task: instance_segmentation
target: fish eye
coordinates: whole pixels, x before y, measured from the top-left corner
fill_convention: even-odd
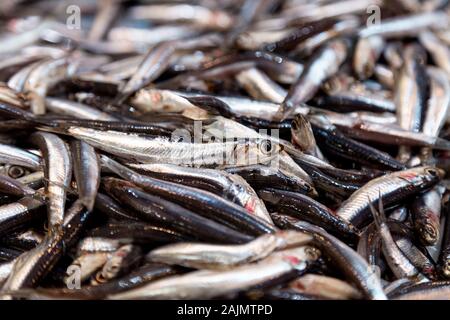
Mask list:
[[[8,175],[12,178],[14,178],[14,179],[22,177],[25,173],[25,171],[22,167],[16,166],[11,166],[8,171]]]
[[[260,149],[263,153],[267,154],[271,152],[272,152],[272,144],[270,140],[263,140],[260,144]]]

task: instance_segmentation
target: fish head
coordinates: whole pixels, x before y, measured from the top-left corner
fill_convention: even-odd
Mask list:
[[[432,219],[428,218],[425,219],[419,223],[418,230],[421,237],[425,243],[429,245],[433,245],[438,241],[439,237],[439,224],[436,224]]]
[[[300,147],[302,151],[310,151],[314,149],[316,143],[315,140],[310,123],[309,122],[304,115],[298,114],[293,120],[291,128],[292,138],[296,144]]]
[[[254,139],[247,143],[239,143],[236,147],[234,151],[235,160],[237,165],[251,165],[263,163],[275,161],[273,160],[276,159],[276,155],[281,151],[281,146],[273,140],[269,139]]]
[[[303,246],[292,249],[286,250],[280,252],[281,259],[291,265],[295,269],[303,271],[311,263],[317,260],[321,255],[320,250],[314,247],[310,246]]]
[[[448,254],[445,260],[444,258],[444,262],[442,263],[441,272],[444,277],[448,279],[450,278],[450,258]]]
[[[399,178],[403,179],[416,186],[429,187],[435,184],[445,176],[445,172],[442,169],[430,166],[426,166],[424,167],[420,167],[413,169],[403,171],[399,173]]]
[[[446,172],[442,169],[435,167],[427,167],[423,170],[425,170],[426,174],[433,178],[437,178],[439,180],[443,179],[445,176]]]

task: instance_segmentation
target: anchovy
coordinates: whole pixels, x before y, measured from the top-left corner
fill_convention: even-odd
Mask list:
[[[61,229],[54,229],[48,233],[42,242],[35,248],[19,256],[15,262],[10,276],[3,286],[3,290],[15,290],[17,289],[36,286],[42,279],[54,266],[62,256],[64,248],[68,248],[76,241],[85,222],[90,213],[82,206],[80,202],[75,202],[69,210],[68,210]]]
[[[120,91],[120,95],[118,95],[117,100],[118,102],[122,102],[132,94],[146,85],[161,75],[161,74],[169,65],[171,55],[174,53],[175,49],[174,43],[170,42],[164,42],[150,50],[139,66],[137,71]]]
[[[265,189],[258,192],[259,196],[276,212],[283,214],[289,215],[307,222],[313,223],[318,226],[322,227],[332,234],[335,234],[343,238],[354,240],[357,236],[357,232],[353,227],[345,221],[338,218],[331,210],[320,203],[304,195],[292,192],[272,189]]]
[[[323,150],[339,157],[361,163],[368,166],[374,167],[378,167],[382,169],[399,170],[405,169],[407,167],[397,161],[389,155],[365,144],[349,138],[343,134],[333,125],[328,122],[326,118],[316,118],[311,122],[315,136]]]
[[[102,162],[111,170],[120,176],[133,182],[144,189],[163,196],[170,194],[177,193],[179,200],[187,205],[191,204],[192,208],[197,210],[196,205],[203,203],[202,209],[210,212],[215,215],[219,215],[216,206],[220,207],[224,215],[222,218],[230,222],[244,222],[245,228],[257,232],[269,232],[274,231],[272,227],[264,221],[259,218],[249,215],[246,210],[212,193],[186,186],[182,186],[178,184],[148,177],[140,175],[129,169],[110,159],[103,157]],[[187,200],[187,196],[190,201],[181,201],[183,198]]]
[[[351,285],[339,279],[321,275],[307,274],[289,283],[289,287],[297,292],[328,299],[346,300],[355,299],[361,299],[362,295],[361,292]]]
[[[446,73],[441,69],[429,67],[427,70],[430,80],[430,97],[428,101],[426,114],[425,115],[422,131],[424,133],[431,136],[438,136],[447,119],[447,114],[450,107],[450,82]],[[421,151],[422,157],[426,163],[432,162],[432,154],[431,150],[427,148],[423,148]]]
[[[322,46],[326,44],[336,38],[343,37],[347,36],[347,35],[356,33],[360,25],[360,21],[354,16],[349,16],[342,19],[336,23],[329,29],[313,36],[298,45],[291,53],[291,55],[296,56],[300,58],[305,58],[311,55]]]
[[[142,257],[141,251],[139,247],[131,244],[126,244],[118,249],[116,252],[112,253],[103,266],[101,271],[98,272],[96,277],[94,281],[95,283],[100,282],[98,283],[106,282],[119,277],[129,272],[129,270],[138,265]]]
[[[15,202],[11,203],[0,206],[0,234],[4,234],[20,227],[25,223],[35,218],[40,216],[36,210],[45,205],[45,201],[41,198],[27,196]],[[43,190],[37,191],[42,192]]]
[[[88,209],[92,211],[94,204],[98,188],[100,184],[100,166],[99,159],[94,149],[86,143],[75,139],[71,144],[71,151],[73,159],[74,172],[77,185],[77,189],[80,199],[86,207]]]
[[[278,118],[281,119],[285,118],[297,105],[307,102],[315,95],[323,81],[336,73],[341,65],[344,61],[347,55],[347,50],[348,44],[343,40],[334,40],[327,44],[316,56],[312,57],[309,63],[295,84],[293,84],[278,112]]]
[[[331,28],[336,22],[335,20],[331,19],[325,19],[321,21],[307,22],[301,25],[281,39],[275,42],[266,45],[265,48],[270,51],[289,51],[295,48],[301,43],[314,36]]]
[[[337,112],[342,112],[365,111],[381,113],[386,112],[396,112],[396,107],[394,101],[384,97],[380,97],[374,94],[370,94],[348,91],[341,91],[330,95],[317,97],[310,103],[316,106],[325,109],[332,109]]]
[[[70,67],[71,63],[69,59],[64,57],[59,59],[51,59],[40,63],[31,70],[23,86],[24,91],[29,94],[31,101],[31,108],[34,114],[45,114],[45,103],[44,99],[50,86],[67,77],[72,75],[74,71]]]
[[[92,253],[86,253],[82,254],[73,260],[69,268],[74,267],[79,268],[80,272],[80,282],[83,282],[90,278],[91,276],[105,264],[111,254],[106,252],[94,252]],[[66,285],[70,283],[71,279],[69,276],[64,279]]]
[[[234,21],[233,17],[228,14],[227,12],[218,10],[212,10],[202,6],[189,5],[185,4],[163,4],[159,5],[153,4],[152,5],[134,6],[130,11],[130,15],[135,19],[151,20],[157,22],[187,22],[191,24],[209,28],[221,30],[222,29],[227,29],[231,27]],[[189,14],[185,14],[187,10]]]
[[[429,80],[425,70],[426,54],[422,47],[413,44],[408,46],[405,50],[404,55],[404,64],[400,72],[399,79],[396,91],[396,105],[399,127],[409,131],[420,132],[423,126],[423,122],[425,115],[426,104],[429,96]],[[401,147],[399,151],[399,156],[402,162],[406,162],[409,157],[409,152],[407,148]]]
[[[41,157],[22,149],[9,145],[4,144],[0,144],[0,163],[2,163],[21,166],[35,170],[38,170],[42,168],[42,161]]]
[[[311,124],[305,116],[298,114],[294,119],[291,126],[291,133],[293,142],[300,147],[301,151],[318,158],[323,160],[324,157],[320,149],[318,148],[311,125]]]
[[[159,124],[153,124],[148,122],[134,121],[127,122],[117,121],[88,120],[82,119],[78,120],[74,119],[63,119],[53,118],[51,119],[41,119],[35,120],[42,123],[46,126],[64,129],[74,126],[105,131],[114,131],[131,133],[136,134],[143,134],[164,137],[172,137],[173,131],[177,129],[171,130],[172,125]]]
[[[366,79],[371,77],[374,73],[375,65],[383,50],[385,44],[383,38],[379,36],[370,36],[372,37],[360,38],[356,46],[353,61],[354,70],[360,79]]]
[[[259,263],[248,264],[223,271],[204,270],[191,272],[185,275],[170,277],[142,286],[136,289],[126,291],[122,293],[108,296],[109,299],[203,299],[221,296],[251,287],[266,280],[275,278],[294,270],[305,270],[309,264],[318,259],[320,252],[316,249],[306,246],[277,252],[258,262]]]
[[[429,31],[424,32],[420,33],[419,38],[421,44],[425,47],[432,57],[437,66],[443,70],[450,76],[450,61],[449,63],[450,55],[450,51],[448,47],[439,40],[439,38]]]
[[[415,35],[419,32],[428,28],[444,28],[449,24],[448,16],[443,11],[438,11],[434,12],[428,12],[405,16],[403,17],[397,17],[383,20],[380,24],[374,24],[360,30],[359,35],[360,37],[379,36],[386,38],[397,37],[402,36]]]
[[[314,196],[315,194],[314,190],[311,185],[291,172],[283,170],[279,168],[261,165],[253,165],[251,166],[245,166],[233,168],[227,168],[226,171],[241,176],[256,190],[264,188],[268,185],[278,189],[298,192]]]
[[[391,299],[398,300],[448,300],[450,296],[450,281],[437,281],[435,282],[429,282],[413,284],[397,292],[396,294],[392,294]]]
[[[316,242],[319,246],[324,255],[328,256],[336,262],[336,265],[346,276],[350,280],[363,292],[366,297],[376,300],[387,300],[386,296],[383,291],[380,281],[378,277],[364,259],[360,255],[347,245],[331,235],[321,228],[315,226],[303,221],[299,221],[293,218],[281,215],[273,215],[272,217],[277,225],[285,229],[292,229],[297,230],[311,234]]]
[[[172,221],[172,224],[179,224],[179,231],[186,229],[192,233],[195,221],[200,224],[205,231],[202,232],[204,237],[213,238],[217,241],[223,241],[244,242],[252,238],[239,232],[235,231],[226,226],[227,225],[231,226],[238,230],[241,229],[249,233],[258,234],[266,233],[272,231],[273,227],[262,220],[250,215],[242,208],[236,205],[223,200],[221,204],[228,205],[228,207],[222,205],[224,212],[215,212],[215,216],[207,215],[203,217],[184,208],[176,204],[155,196],[146,193],[138,189],[128,185],[128,183],[109,179],[106,186],[109,190],[116,198],[128,201],[127,205],[140,212],[142,212],[147,219],[156,220],[160,219]],[[199,208],[197,203],[200,197],[210,196],[207,192],[196,197],[198,200],[186,205],[202,215],[215,208],[217,204],[210,204],[210,208]],[[190,194],[186,194],[190,187],[185,187],[185,193],[178,196],[182,199]],[[177,191],[173,189],[178,185],[169,182],[165,182],[172,188],[171,192]],[[240,214],[245,219],[238,219]],[[144,188],[148,189],[147,184]],[[223,221],[226,225],[222,225]],[[218,221],[217,223],[212,220]]]
[[[239,164],[243,162],[246,164],[251,163],[257,163],[263,159],[270,157],[276,150],[265,151],[260,148],[265,139],[255,139],[248,141],[231,141],[206,143],[174,142],[164,138],[148,138],[132,134],[114,131],[103,131],[80,127],[71,127],[63,129],[63,132],[86,142],[92,146],[113,154],[132,160],[137,160],[156,163],[160,162],[196,166],[208,165],[228,163]],[[59,132],[59,129],[49,128],[49,131],[55,130]]]
[[[418,270],[422,274],[426,277],[430,279],[436,279],[436,269],[435,264],[432,258],[428,254],[426,249],[418,247],[414,244],[412,240],[407,237],[398,237],[394,236],[395,243],[401,251],[408,259]]]
[[[411,169],[396,172],[384,175],[369,182],[349,197],[337,210],[336,214],[343,219],[351,223],[358,228],[363,227],[369,223],[371,219],[370,208],[370,203],[376,203],[380,198],[387,207],[406,199],[432,187],[442,178],[443,174],[442,170],[432,167],[419,167]]]
[[[149,252],[146,257],[147,260],[156,262],[181,265],[186,267],[198,269],[225,269],[257,261],[265,258],[273,252],[285,249],[289,247],[306,245],[311,240],[310,236],[304,234],[291,231],[282,231],[274,234],[263,235],[248,243],[242,245],[226,246],[202,244],[190,243],[182,243],[164,246]]]
[[[355,115],[355,117],[350,118],[334,113],[332,114],[327,111],[326,115],[329,121],[335,125],[346,134],[352,137],[358,138],[359,140],[370,141],[383,144],[392,145],[400,145],[422,147],[429,147],[435,149],[439,149],[446,150],[450,148],[450,144],[447,140],[420,133],[412,132],[405,130],[394,124],[389,124],[390,120],[396,118],[384,117],[379,117],[384,123],[378,123],[371,120],[362,118],[361,115]]]
[[[131,163],[127,165],[131,168],[144,173],[149,176],[166,180],[210,191],[223,196],[247,209],[251,213],[271,223],[270,217],[267,211],[256,195],[255,191],[251,188],[247,182],[237,175],[232,175],[222,171],[210,169],[204,169],[190,168],[166,164],[133,164]]]
[[[116,121],[116,118],[104,112],[102,112],[91,107],[83,104],[71,101],[55,98],[46,97],[45,104],[48,111],[59,114],[64,115],[71,116],[76,118],[85,119],[95,120],[112,121]]]
[[[72,175],[72,160],[69,150],[64,141],[54,134],[42,132],[37,132],[33,134],[33,141],[40,149],[44,156],[44,167],[46,191],[49,198],[47,207],[50,226],[57,226],[62,224],[64,217],[64,211],[66,199],[66,195]]]
[[[131,242],[138,244],[159,243],[163,244],[191,240],[195,239],[196,235],[190,235],[183,228],[183,234],[175,230],[177,228],[173,226],[169,227],[163,227],[147,222],[124,221],[120,223],[117,222],[109,223],[103,226],[91,230],[88,234],[90,237],[114,239],[124,243]]]
[[[20,197],[23,197],[29,195],[33,195],[35,192],[35,190],[23,184],[15,179],[13,179],[7,176],[3,175],[0,174],[0,192],[4,194]]]
[[[241,72],[236,76],[236,79],[243,88],[254,98],[260,100],[265,100],[276,103],[282,103],[288,93],[281,87],[276,83],[271,80],[268,76],[257,69],[252,68]]]
[[[441,206],[442,193],[439,186],[438,186],[422,195],[418,196],[411,205],[411,211],[414,221],[414,225],[419,238],[424,245],[430,246],[436,244],[440,236],[440,228]]]
[[[43,234],[32,229],[28,229],[30,230],[16,232],[10,235],[2,241],[9,246],[22,250],[29,250],[35,248],[38,244],[42,242],[44,236]]]
[[[85,253],[106,252],[111,253],[117,250],[121,244],[120,240],[101,237],[85,237],[79,241],[77,246],[77,250],[78,256]]]
[[[113,199],[107,195],[98,191],[96,197],[94,204],[96,209],[103,215],[114,221],[138,221],[139,219],[125,209],[118,203]]]
[[[391,89],[395,87],[395,79],[394,74],[390,68],[386,66],[381,64],[377,64],[374,68],[374,75],[379,82],[384,86],[389,89]]]
[[[99,5],[99,9],[95,16],[91,29],[89,30],[88,39],[91,41],[96,41],[100,40],[104,37],[113,21],[117,17],[120,10],[120,4],[113,1],[107,1]]]
[[[440,271],[443,276],[448,279],[450,278],[450,219],[448,219],[449,206],[448,202],[444,207],[445,212],[447,219],[446,217],[444,228],[442,243],[440,252],[439,257],[439,265]]]
[[[382,250],[386,259],[386,260],[392,271],[397,278],[413,278],[415,277],[420,278],[419,272],[411,262],[407,258],[401,251],[393,239],[390,231],[386,223],[386,219],[382,202],[380,197],[379,204],[379,210],[375,209],[370,201],[370,208],[374,217],[375,224],[380,234],[382,241]]]

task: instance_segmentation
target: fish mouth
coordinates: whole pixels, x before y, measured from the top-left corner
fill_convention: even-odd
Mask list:
[[[444,170],[440,168],[434,167],[432,168],[430,168],[426,169],[426,172],[432,176],[437,178],[442,179],[444,178],[446,174]]]
[[[443,264],[442,269],[441,267],[441,272],[444,277],[448,279],[450,279],[450,257],[448,257],[446,261]]]
[[[420,233],[421,234],[423,239],[427,244],[432,245],[436,243],[438,239],[438,232],[434,225],[427,223],[421,228]]]

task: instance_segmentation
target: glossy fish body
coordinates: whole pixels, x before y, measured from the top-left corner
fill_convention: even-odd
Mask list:
[[[295,248],[275,253],[257,263],[245,265],[223,271],[214,271],[204,270],[192,272],[182,276],[171,277],[148,284],[137,289],[127,291],[117,295],[110,296],[109,299],[180,299],[211,298],[251,287],[268,279],[279,276],[295,269],[296,268],[301,270],[307,268],[307,265],[317,259],[320,254],[318,250],[307,246]]]
[[[93,229],[89,232],[89,236],[96,237],[114,239],[125,242],[130,241],[137,244],[159,243],[163,244],[189,240],[195,238],[194,235],[190,236],[187,232],[182,233],[175,231],[176,227],[169,227],[156,225],[146,222],[125,221],[121,223],[113,222],[115,223],[109,223],[101,227]]]
[[[355,51],[353,63],[354,69],[356,73],[360,79],[365,79],[372,76],[374,72],[375,64],[381,54],[385,44],[383,38],[379,36],[372,36],[374,37],[361,38],[359,39],[355,49]]]
[[[192,235],[198,234],[199,237],[204,237],[218,241],[229,242],[229,241],[239,243],[249,241],[252,237],[247,236],[226,226],[196,214],[180,206],[155,196],[146,193],[139,189],[128,186],[126,182],[114,181],[110,180],[106,185],[110,192],[118,199],[122,201],[126,201],[127,205],[137,211],[142,213],[141,218],[153,221],[172,225],[178,231]]]
[[[114,161],[110,159],[104,164],[122,177],[128,179],[134,183],[148,191],[163,197],[168,198],[177,203],[184,205],[192,210],[196,210],[200,213],[209,213],[215,218],[244,229],[253,234],[258,235],[264,233],[269,233],[274,231],[273,227],[269,224],[257,217],[250,215],[246,210],[235,204],[225,200],[209,192],[156,179],[139,175]]]
[[[433,27],[442,28],[449,24],[448,18],[445,13],[441,11],[435,12],[425,12],[414,15],[389,19],[387,19],[382,23],[369,26],[359,31],[360,37],[366,37],[378,35],[385,38],[402,36],[410,34],[415,34],[419,31],[421,31],[429,27]]]
[[[77,185],[77,189],[81,200],[86,207],[87,208],[92,211],[94,204],[98,188],[100,184],[100,165],[98,157],[93,147],[84,142],[75,139],[71,144],[71,151],[73,159],[74,172]]]
[[[190,243],[183,243],[161,247],[150,252],[147,256],[147,260],[152,261],[170,264],[176,264],[191,268],[202,269],[224,269],[243,264],[257,261],[266,257],[274,251],[283,249],[292,246],[299,246],[307,244],[312,238],[305,234],[288,231],[274,234],[263,235],[248,243],[242,245],[226,246],[202,244]]]
[[[444,232],[439,259],[439,265],[440,271],[443,276],[448,279],[450,278],[450,221],[448,218],[449,207],[448,202],[444,207],[445,213],[447,214],[447,218],[445,221]]]
[[[362,228],[370,222],[371,218],[369,202],[376,203],[381,198],[385,206],[389,206],[400,202],[425,190],[430,188],[438,182],[442,176],[442,172],[438,169],[431,167],[421,167],[400,171],[382,176],[371,181],[354,193],[340,207],[336,212],[338,216],[351,223],[358,228]]]
[[[270,156],[270,152],[267,156],[260,148],[262,142],[256,139],[248,141],[231,141],[206,143],[174,142],[166,138],[147,138],[136,135],[113,131],[101,131],[87,128],[77,127],[71,127],[66,130],[69,135],[82,140],[94,147],[119,156],[132,160],[157,163],[161,162],[194,166],[200,166],[229,163],[252,162],[260,161]]]
[[[4,144],[0,144],[0,162],[3,163],[22,166],[35,170],[38,170],[42,168],[41,157],[16,147]]]
[[[419,272],[415,267],[403,253],[399,248],[395,242],[390,231],[388,226],[386,222],[386,218],[384,214],[384,210],[382,206],[382,201],[380,198],[379,203],[380,208],[377,211],[372,204],[370,204],[372,213],[374,217],[375,224],[380,234],[382,242],[382,250],[387,262],[395,276],[399,279],[404,278],[411,278],[419,276]]]
[[[35,192],[36,191],[16,180],[4,175],[0,175],[0,193],[6,194],[18,197],[21,197],[34,194]]]
[[[329,234],[323,229],[302,221],[297,220],[283,215],[272,215],[276,224],[285,229],[292,229],[310,233],[319,246],[324,255],[328,256],[334,260],[338,267],[368,298],[376,300],[387,300],[386,296],[383,291],[379,278],[360,255],[344,243]]]
[[[411,212],[413,216],[415,228],[419,238],[423,244],[428,246],[436,244],[439,238],[440,228],[441,206],[442,194],[439,187],[435,187],[429,191],[417,197],[411,206]]]
[[[48,110],[57,114],[72,116],[76,118],[94,120],[113,121],[117,120],[115,117],[86,105],[72,101],[48,97],[45,99],[45,103]]]
[[[147,175],[157,178],[166,180],[190,186],[212,192],[218,195],[223,196],[247,209],[250,213],[255,214],[269,222],[271,221],[264,204],[261,204],[254,190],[249,186],[247,182],[238,176],[229,174],[223,171],[208,169],[204,169],[190,168],[172,165],[162,164],[134,164],[130,163],[128,166]]]
[[[347,55],[347,45],[344,40],[336,40],[329,43],[314,57],[311,60],[296,83],[292,86],[279,110],[279,117],[284,118],[299,104],[307,102],[314,96],[322,82],[337,72],[339,67],[344,61]]]
[[[39,214],[35,211],[46,203],[42,200],[38,199],[34,199],[28,196],[23,198],[16,202],[0,206],[0,233],[4,234],[19,227],[23,224],[31,220],[36,217],[39,217]]]
[[[435,282],[428,282],[415,284],[411,285],[396,293],[392,295],[392,299],[397,300],[448,300],[450,296],[450,281],[437,281]]]
[[[54,266],[63,254],[64,247],[70,247],[77,238],[89,214],[89,212],[82,206],[80,202],[76,202],[68,211],[61,229],[54,229],[48,233],[42,242],[35,248],[23,254],[15,261],[13,269],[10,276],[3,286],[3,290],[15,290],[23,288],[36,286],[42,279]]]
[[[64,141],[57,136],[50,133],[39,132],[34,134],[33,138],[35,142],[41,150],[44,156],[44,167],[46,191],[49,197],[48,206],[48,212],[49,222],[51,226],[62,224],[64,217],[64,211],[66,199],[66,194],[72,175],[72,160],[69,150]]]
[[[258,193],[263,200],[270,205],[273,211],[283,214],[289,215],[299,219],[313,223],[327,230],[331,233],[347,239],[354,240],[357,236],[356,230],[349,224],[345,221],[338,218],[331,210],[320,203],[304,195],[292,192],[270,189],[264,189],[258,192]]]
[[[347,137],[339,131],[336,127],[317,121],[312,121],[313,131],[320,145],[324,145],[323,149],[342,158],[355,161],[367,165],[377,167],[381,169],[400,170],[407,168],[388,154],[362,143]]]
[[[288,171],[267,166],[261,165],[255,165],[251,166],[246,166],[226,169],[226,171],[235,174],[237,174],[242,177],[256,190],[263,188],[269,184],[275,188],[284,190],[284,189],[312,195],[312,189],[311,185],[299,177]]]

